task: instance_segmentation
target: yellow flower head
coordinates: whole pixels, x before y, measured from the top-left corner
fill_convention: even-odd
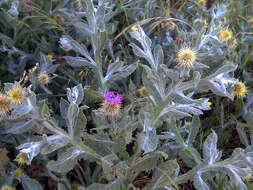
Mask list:
[[[1,190],[14,190],[14,188],[8,185],[5,185],[1,187]]]
[[[17,105],[23,104],[21,103],[24,101],[25,97],[23,89],[20,87],[16,86],[14,87],[10,90],[8,92],[8,96],[11,102]]]
[[[10,109],[10,105],[11,103],[9,98],[5,95],[1,93],[0,94],[0,114],[5,114],[3,115],[7,114]]]
[[[140,88],[139,91],[140,95],[143,96],[147,96],[148,95],[146,87],[144,87],[144,86]]]
[[[53,56],[50,54],[49,53],[46,57],[47,60],[50,61],[52,60]]]
[[[219,31],[219,33],[217,35],[217,36],[219,40],[223,40],[227,41],[231,39],[232,37],[232,32],[229,30],[223,30]]]
[[[205,6],[206,4],[206,0],[198,0],[198,4],[201,6]]]
[[[17,156],[18,157],[14,160],[17,162],[19,163],[17,164],[22,164],[20,165],[27,163],[28,163],[28,158],[26,154],[22,152]]]
[[[212,105],[212,102],[208,101],[207,104],[209,107]]]
[[[20,178],[22,174],[22,170],[19,168],[13,171],[13,176],[17,178]]]
[[[131,27],[131,31],[134,32],[139,30],[136,26],[132,26],[134,27]]]
[[[188,48],[184,48],[180,50],[179,50],[177,54],[177,60],[180,67],[182,67],[191,68],[194,64],[196,60],[196,54],[192,49]]]
[[[50,83],[50,78],[48,74],[43,73],[38,76],[38,80],[40,84],[46,85]]]
[[[228,7],[224,4],[222,4],[222,8],[225,9]]]
[[[246,95],[247,94],[247,90],[245,84],[242,82],[238,82],[232,86],[231,89],[231,94],[236,95],[234,96],[242,97]]]
[[[201,23],[202,25],[207,26],[208,24],[209,23],[205,20],[202,20]]]

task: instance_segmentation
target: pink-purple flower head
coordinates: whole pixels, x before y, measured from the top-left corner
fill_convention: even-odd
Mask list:
[[[106,102],[110,103],[111,104],[121,104],[122,102],[122,96],[119,94],[115,94],[114,92],[110,91],[106,93],[104,97]]]

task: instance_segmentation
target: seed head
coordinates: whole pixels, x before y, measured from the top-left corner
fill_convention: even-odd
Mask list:
[[[192,50],[189,48],[184,48],[180,50],[179,51],[177,54],[177,60],[180,67],[182,67],[191,68],[194,64],[196,60],[196,53]]]
[[[10,90],[8,92],[8,96],[11,102],[17,105],[23,104],[21,103],[24,101],[25,97],[23,90],[21,87],[16,86],[14,87]]]
[[[243,97],[247,94],[247,90],[245,84],[242,82],[238,82],[232,86],[231,89],[231,94],[232,94],[239,97]]]
[[[10,105],[11,103],[9,98],[5,95],[1,93],[0,94],[0,114],[4,114],[3,115],[7,114],[10,109]]]
[[[48,74],[44,73],[43,73],[39,75],[38,78],[39,83],[44,85],[48,85],[50,82],[50,78]]]

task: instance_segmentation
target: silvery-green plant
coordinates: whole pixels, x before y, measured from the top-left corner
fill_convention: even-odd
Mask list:
[[[248,189],[244,181],[251,176],[253,164],[252,135],[250,130],[250,142],[241,122],[237,121],[237,131],[242,142],[246,148],[235,148],[230,156],[225,157],[220,148],[217,132],[213,130],[200,140],[198,136],[206,124],[200,120],[202,114],[211,110],[210,94],[234,100],[236,94],[231,93],[234,86],[239,80],[233,76],[239,66],[232,64],[226,64],[226,56],[235,50],[229,47],[228,41],[221,40],[217,37],[219,24],[224,28],[228,27],[222,19],[229,12],[216,3],[209,11],[195,3],[187,2],[186,6],[198,17],[193,21],[183,19],[184,14],[179,15],[178,9],[172,14],[179,19],[172,20],[178,23],[174,29],[161,34],[159,38],[154,38],[146,25],[140,22],[133,24],[124,35],[126,40],[121,45],[119,41],[113,42],[119,22],[113,20],[121,13],[128,18],[134,19],[134,13],[139,12],[142,19],[154,14],[152,8],[156,1],[127,1],[79,0],[75,2],[66,0],[62,3],[54,0],[42,5],[51,5],[46,9],[49,16],[54,12],[60,12],[66,20],[64,27],[53,22],[44,29],[56,34],[48,36],[57,36],[57,48],[50,46],[51,50],[56,49],[63,60],[56,64],[55,60],[38,51],[31,57],[39,62],[18,82],[4,83],[0,98],[0,108],[7,108],[1,113],[0,133],[6,143],[9,137],[15,138],[18,152],[15,159],[17,163],[30,165],[36,159],[46,164],[44,175],[49,176],[57,182],[59,190],[73,189],[74,185],[68,180],[67,175],[70,171],[75,172],[79,182],[79,189],[96,190],[113,190],[140,189],[136,183],[138,178],[144,171],[151,174],[142,190],[181,189],[180,185],[190,180],[197,190],[220,189]],[[24,173],[18,179],[25,190],[42,189],[41,184]],[[16,42],[3,33],[1,51],[9,53],[12,61],[12,49],[21,52],[13,47]],[[9,3],[9,11],[3,11],[4,15],[18,20],[19,1]],[[247,122],[247,127],[252,124],[250,108],[252,101],[249,97],[242,115]],[[203,13],[210,13],[209,26],[202,27]],[[10,91],[15,87],[20,88],[23,96],[11,96]],[[6,178],[6,184],[18,183],[10,172]],[[40,9],[39,11],[34,3],[38,18],[50,20]],[[48,75],[49,79],[48,83],[43,83],[40,74]],[[147,91],[138,96],[138,89],[142,86]],[[178,37],[182,43],[172,42],[173,35]],[[58,28],[57,32],[50,30],[51,24]],[[164,44],[161,40],[166,36],[170,36]],[[110,114],[117,108],[119,113],[114,115]],[[118,101],[108,101],[116,97],[120,97]],[[188,22],[192,22],[193,26],[186,28]],[[13,24],[15,32],[18,26]],[[181,171],[186,165],[187,171]],[[20,101],[12,101],[16,97]]]

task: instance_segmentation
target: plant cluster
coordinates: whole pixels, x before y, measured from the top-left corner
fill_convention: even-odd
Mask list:
[[[252,67],[253,57],[253,21],[253,2],[247,1],[225,0],[215,1],[205,0],[26,0],[1,0],[0,5],[0,72],[1,76],[0,109],[0,182],[1,190],[23,189],[28,190],[56,189],[61,190],[173,190],[181,189],[214,190],[243,190],[252,189],[253,150],[252,105],[251,87],[253,83]],[[230,146],[226,143],[235,144]]]

